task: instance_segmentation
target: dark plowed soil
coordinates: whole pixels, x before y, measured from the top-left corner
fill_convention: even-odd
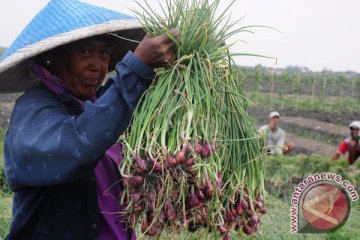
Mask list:
[[[349,129],[346,127],[339,125],[334,124],[332,123],[324,122],[313,119],[311,119],[303,117],[294,117],[286,116],[281,118],[281,122],[287,124],[294,124],[299,126],[303,128],[312,129],[326,133],[336,135],[343,135],[349,133]]]
[[[330,157],[332,155],[336,153],[336,151],[337,147],[329,144],[324,143],[314,140],[302,137],[289,133],[287,133],[286,136],[288,142],[292,142],[295,146],[294,153],[292,154],[298,154],[300,153],[308,155],[311,154],[317,154],[326,156]]]
[[[289,132],[297,135],[302,136],[315,140],[329,144],[338,145],[342,140],[348,136],[350,132],[348,128],[343,126],[337,125],[331,123],[323,122],[317,120],[299,117],[281,117],[281,124],[282,128]]]

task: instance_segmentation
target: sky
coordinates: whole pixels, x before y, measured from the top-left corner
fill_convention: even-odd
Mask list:
[[[306,67],[314,71],[320,71],[324,69],[335,71],[355,71],[360,72],[360,11],[360,0],[236,0],[228,13],[234,21],[244,17],[235,27],[254,25],[263,25],[278,29],[278,31],[267,28],[253,28],[254,33],[241,33],[230,39],[228,43],[234,43],[230,52],[258,54],[276,58],[277,60],[266,58],[241,56],[234,58],[237,64],[247,66],[254,66],[258,64],[269,67],[282,68],[290,65]],[[36,14],[42,8],[50,1],[47,0],[1,0],[0,5],[0,46],[8,47],[16,37]],[[133,15],[132,9],[139,9],[133,0],[83,0],[85,2]],[[154,9],[159,9],[158,0],[147,0]],[[228,0],[221,0],[220,8],[224,8],[232,1]],[[144,0],[139,0],[140,4]]]

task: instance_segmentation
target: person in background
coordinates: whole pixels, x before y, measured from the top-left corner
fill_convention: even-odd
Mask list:
[[[118,167],[122,159],[121,145],[117,141],[119,137],[128,126],[134,109],[142,95],[155,79],[154,68],[167,68],[176,60],[175,45],[168,35],[152,36],[146,35],[139,24],[133,17],[74,0],[53,0],[33,19],[0,60],[0,92],[24,90],[25,86],[29,87],[16,102],[4,142],[4,162],[6,179],[13,193],[13,218],[6,240],[55,240],[59,239],[94,240],[128,240],[137,238],[120,214],[119,197],[122,189],[121,178]],[[133,32],[137,37],[137,44],[131,46],[125,38],[130,38]],[[115,69],[116,74],[103,85],[107,72]],[[171,38],[179,36],[177,30],[173,29]],[[124,37],[119,39],[107,33],[116,33]]]
[[[281,155],[290,153],[294,149],[294,145],[291,143],[286,143],[285,140],[285,131],[279,127],[280,117],[280,116],[279,112],[275,111],[274,111],[269,114],[268,120],[268,124],[261,127],[260,126],[259,132],[265,137],[266,143],[266,147],[268,154],[272,155],[276,154]]]
[[[348,151],[348,158],[347,158],[349,165],[353,165],[356,160],[360,157],[360,142],[359,144],[360,138],[360,121],[354,121],[350,123],[349,128],[350,132],[350,136],[343,140],[341,144],[339,146],[337,152],[333,155],[332,160],[336,160],[339,159],[340,155],[345,155]]]

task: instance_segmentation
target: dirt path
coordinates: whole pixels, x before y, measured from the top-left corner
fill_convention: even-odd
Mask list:
[[[345,136],[349,134],[349,129],[346,127],[316,120],[314,119],[305,118],[301,117],[293,117],[285,116],[281,118],[281,122],[285,124],[295,124],[299,126],[304,128],[313,129],[316,131],[320,131],[336,135]]]
[[[292,142],[295,146],[295,151],[294,151],[296,154],[300,153],[307,154],[317,154],[326,156],[330,156],[334,154],[336,151],[336,147],[332,145],[313,140],[306,138],[300,137],[296,135],[290,133],[286,133],[286,141],[288,142]]]

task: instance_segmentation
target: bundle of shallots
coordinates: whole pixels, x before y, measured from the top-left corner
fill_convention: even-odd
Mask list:
[[[248,26],[233,30],[235,25],[225,21],[224,16],[227,10],[222,14],[216,13],[220,1],[197,0],[168,0],[163,10],[164,16],[160,16],[148,6],[142,7],[142,13],[137,12],[145,30],[154,36],[166,33],[176,42],[178,59],[170,69],[158,69],[156,80],[143,97],[133,116],[131,126],[120,139],[124,147],[124,159],[120,167],[123,178],[124,190],[120,197],[122,212],[132,227],[141,225],[141,233],[150,236],[159,236],[163,229],[176,232],[186,229],[192,232],[205,228],[212,238],[229,238],[232,231],[242,231],[247,234],[257,231],[260,221],[260,215],[266,212],[263,202],[264,186],[264,160],[259,136],[246,111],[248,101],[244,96],[239,85],[240,75],[233,63],[229,48],[225,43],[230,36],[248,30]],[[175,39],[170,31],[173,27],[180,30],[180,39]]]

